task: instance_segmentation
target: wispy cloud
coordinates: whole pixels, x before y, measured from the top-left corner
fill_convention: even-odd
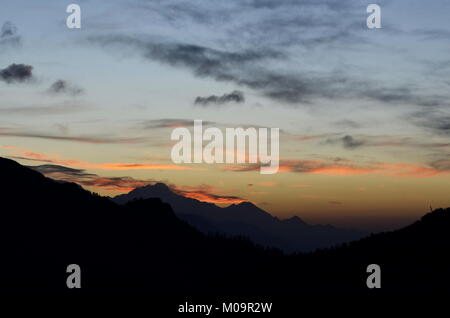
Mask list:
[[[248,43],[252,46],[259,47],[263,43],[270,47],[289,47],[299,45],[313,47],[339,42],[348,44],[356,42],[357,34],[355,24],[364,20],[358,13],[363,7],[356,3],[347,1],[329,0],[284,0],[272,1],[268,0],[234,1],[223,2],[218,0],[187,2],[176,0],[157,2],[141,2],[137,8],[140,12],[158,14],[159,20],[166,20],[171,25],[196,26],[213,29],[216,33],[220,32],[226,43],[237,44]],[[298,32],[299,28],[303,32]]]
[[[315,174],[343,175],[360,174],[366,174],[375,170],[371,167],[361,167],[347,163],[329,162],[318,160],[281,160],[278,172],[306,173]],[[260,164],[246,164],[242,165],[229,165],[224,168],[225,171],[243,172],[256,171],[260,171]]]
[[[173,119],[162,119],[148,120],[142,121],[138,126],[144,129],[156,129],[167,128],[188,127],[192,127],[194,123],[194,119],[175,119],[171,118]],[[203,121],[202,124],[205,125],[210,125],[215,123],[213,122],[207,121]]]
[[[65,94],[73,96],[75,96],[79,95],[83,93],[83,89],[65,80],[60,79],[54,82],[47,91],[49,93],[55,95]]]
[[[208,77],[218,81],[226,81],[261,92],[264,96],[284,103],[295,104],[312,104],[318,99],[362,99],[380,102],[387,104],[410,104],[422,106],[436,106],[446,102],[445,96],[430,95],[423,93],[418,89],[413,89],[411,82],[393,86],[387,86],[366,77],[359,77],[351,76],[343,70],[318,73],[305,69],[301,71],[285,70],[271,67],[275,62],[288,61],[287,52],[282,48],[275,50],[260,47],[257,51],[249,49],[230,50],[218,49],[200,45],[181,43],[171,43],[159,41],[152,38],[121,35],[105,35],[90,37],[90,42],[109,48],[124,49],[131,49],[141,54],[145,59],[191,70],[196,77]]]
[[[8,131],[0,132],[0,136],[6,137],[10,137],[31,138],[52,140],[61,141],[65,141],[85,143],[96,144],[132,144],[141,143],[147,140],[144,138],[117,138],[111,137],[89,136],[62,136],[46,134],[38,133],[16,132]]]
[[[4,23],[0,31],[0,38],[2,39],[7,38],[13,36],[17,34],[17,28],[12,22],[8,21]]]
[[[234,91],[230,93],[222,95],[222,96],[211,95],[206,97],[200,97],[200,96],[196,98],[194,104],[203,106],[218,105],[223,105],[229,103],[243,103],[245,100],[244,94],[240,91]]]
[[[366,32],[365,21],[365,4],[346,1],[324,0],[311,0],[293,1],[289,0],[269,1],[215,1],[188,3],[176,0],[160,2],[141,2],[133,8],[137,14],[149,12],[168,29],[175,29],[175,34],[164,38],[133,32],[117,34],[99,34],[88,38],[89,43],[120,51],[136,53],[147,60],[190,70],[194,76],[228,82],[237,86],[252,89],[269,98],[286,104],[315,104],[322,99],[363,99],[391,105],[404,104],[425,106],[447,104],[447,96],[428,94],[418,82],[411,83],[406,81],[393,83],[368,77],[362,72],[359,76],[344,67],[337,66],[329,59],[318,61],[324,68],[312,68],[308,66],[308,52],[312,56],[318,51],[340,52],[341,48],[360,49],[371,41]],[[199,105],[213,105],[222,97],[213,95],[198,98]],[[199,28],[206,31],[200,39],[183,34]],[[390,2],[382,1],[383,7],[387,7]],[[215,33],[209,33],[207,29],[213,29]]]
[[[450,171],[450,158],[446,158],[448,159],[442,159],[431,162],[430,165],[434,168],[443,171]],[[448,157],[450,157],[449,155]]]
[[[447,111],[439,110],[433,109],[435,110],[422,111],[411,114],[409,118],[412,122],[421,127],[425,128],[434,133],[442,135],[450,135],[450,115]]]
[[[325,139],[322,144],[327,145],[342,145],[343,148],[352,150],[354,149],[366,147],[389,147],[402,148],[406,147],[413,148],[424,148],[431,149],[450,148],[450,142],[435,142],[425,141],[418,138],[404,136],[376,135],[360,135],[356,136],[348,135],[337,137],[329,137]]]
[[[104,191],[125,192],[130,192],[136,188],[154,184],[159,182],[151,179],[144,180],[128,177],[107,177],[88,172],[84,169],[77,169],[59,165],[49,164],[29,167],[52,179],[76,183],[84,187],[92,188]],[[241,203],[248,200],[235,196],[223,195],[215,194],[219,191],[217,188],[204,184],[197,186],[177,186],[169,183],[170,189],[176,193],[183,196],[205,202],[223,204]]]
[[[82,104],[76,103],[70,103],[66,102],[62,103],[47,105],[40,105],[22,106],[18,106],[0,107],[0,114],[17,115],[30,115],[35,116],[58,115],[72,113],[83,111],[90,110],[90,107]]]
[[[147,163],[93,163],[81,160],[62,158],[58,156],[39,153],[26,149],[13,146],[4,146],[1,148],[7,149],[10,153],[9,157],[16,159],[43,162],[51,164],[90,169],[111,170],[109,171],[120,170],[193,170],[189,167],[171,164]]]
[[[118,177],[107,177],[88,172],[84,169],[77,169],[59,165],[51,164],[44,164],[46,165],[28,166],[33,169],[52,179],[68,182],[76,183],[84,187],[96,189],[103,191],[110,191],[124,193],[129,192],[137,188],[155,184],[157,181],[148,179],[144,180],[124,176]],[[219,191],[217,188],[204,184],[197,186],[177,186],[169,183],[170,189],[176,193],[185,197],[194,199],[205,202],[221,204],[225,204],[240,203],[248,200],[236,196],[224,195],[215,194]]]
[[[332,123],[334,125],[337,127],[346,129],[350,128],[354,129],[361,128],[362,126],[361,124],[353,120],[347,119],[342,119],[344,120],[339,120]]]
[[[195,187],[188,187],[172,186],[172,190],[177,193],[183,196],[205,202],[221,204],[228,204],[239,203],[249,201],[238,196],[220,195],[212,193],[219,190],[211,186],[205,184]]]
[[[52,179],[76,183],[82,186],[87,187],[94,188],[105,191],[128,192],[138,187],[142,187],[154,183],[154,180],[141,180],[130,177],[102,177],[96,174],[86,172],[84,169],[76,169],[58,165],[46,164],[48,165],[30,166],[29,167]]]
[[[338,176],[376,174],[398,177],[431,177],[450,174],[450,170],[436,168],[432,163],[425,165],[421,165],[406,163],[393,163],[377,162],[365,164],[358,164],[345,160],[340,159],[333,161],[311,160],[281,160],[278,172],[299,173]],[[248,172],[260,170],[260,164],[248,164],[244,165],[239,165],[227,166],[222,170],[237,172]]]
[[[21,44],[21,38],[18,32],[16,25],[9,21],[6,21],[2,26],[0,30],[0,48],[3,47],[17,46]]]

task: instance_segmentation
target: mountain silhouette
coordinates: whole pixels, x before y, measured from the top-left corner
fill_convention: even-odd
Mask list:
[[[278,250],[262,248],[243,238],[226,238],[220,235],[205,235],[177,217],[170,206],[159,199],[137,199],[120,206],[106,198],[91,193],[72,183],[57,182],[11,160],[0,158],[0,254],[0,294],[59,295],[85,294],[100,295],[152,295],[191,296],[195,295],[272,296],[356,296],[367,295],[418,296],[447,295],[450,290],[449,259],[450,209],[439,209],[427,214],[416,222],[400,230],[373,235],[347,244],[310,253],[287,255]],[[78,264],[81,268],[82,288],[74,290],[66,287],[66,269],[69,264]],[[378,264],[382,271],[382,289],[368,289],[366,285],[368,264]],[[303,223],[299,218],[291,218],[285,222],[295,227]],[[254,210],[255,206],[243,205]],[[238,204],[231,209],[240,209]]]
[[[211,203],[203,202],[178,194],[162,182],[138,188],[128,193],[117,196],[112,200],[120,205],[135,199],[157,198],[166,203],[170,204],[177,216],[204,233],[220,233],[233,236],[246,236],[259,245],[278,248],[286,252],[304,252],[331,246],[361,238],[365,235],[362,231],[339,229],[329,225],[309,225],[298,217],[294,217],[286,220],[281,220],[256,206],[250,202],[244,202],[223,208]]]
[[[170,206],[158,199],[137,200],[122,206],[115,204],[109,199],[93,194],[72,183],[58,182],[44,176],[11,160],[0,158],[1,187],[0,240],[1,255],[0,269],[3,274],[0,278],[0,290],[4,293],[46,291],[67,292],[65,271],[68,264],[78,264],[84,272],[83,291],[115,292],[131,290],[162,294],[182,294],[186,291],[207,291],[213,286],[222,286],[224,291],[232,289],[230,283],[242,278],[254,279],[259,258],[267,258],[268,252],[243,239],[225,239],[221,237],[207,237],[176,217]],[[233,277],[235,272],[240,274]],[[276,255],[281,253],[273,251]]]

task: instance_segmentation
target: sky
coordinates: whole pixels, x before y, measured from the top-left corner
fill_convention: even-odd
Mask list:
[[[135,187],[162,181],[184,195],[221,205],[250,201],[282,219],[296,215],[311,223],[328,223],[343,227],[383,230],[408,224],[433,208],[450,206],[450,119],[449,102],[450,42],[449,1],[429,2],[409,0],[383,1],[301,0],[183,1],[178,0],[72,1],[81,7],[81,29],[68,29],[66,7],[72,2],[44,0],[38,1],[2,0],[0,14],[0,155],[31,166],[51,177],[79,183],[90,191],[112,196],[130,191]],[[280,171],[273,175],[261,175],[256,164],[174,164],[169,156],[172,148],[171,133],[175,127],[192,128],[194,119],[202,119],[206,127],[267,127],[280,129]],[[368,29],[366,9],[369,3],[380,4],[382,29]]]

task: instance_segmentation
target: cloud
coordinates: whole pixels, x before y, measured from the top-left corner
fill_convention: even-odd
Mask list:
[[[430,167],[431,166],[436,169],[443,171],[450,171],[450,159],[440,159],[442,160],[437,160],[430,163]]]
[[[220,96],[213,95],[205,97],[197,97],[195,100],[194,104],[199,105],[205,106],[214,105],[221,105],[233,102],[234,103],[243,103],[245,100],[244,94],[240,91],[234,91],[231,93]]]
[[[350,150],[362,147],[393,147],[398,148],[402,147],[419,148],[426,148],[433,149],[446,148],[450,147],[450,142],[432,142],[422,141],[417,138],[409,137],[385,135],[359,135],[356,137],[350,135],[346,135],[341,137],[331,137],[326,139],[322,144],[326,145],[331,144],[340,144],[345,148]]]
[[[10,46],[16,46],[20,45],[21,41],[21,37],[18,34],[17,28],[12,22],[8,21],[2,25],[2,26],[0,30],[0,49],[3,45],[3,47]]]
[[[0,132],[0,136],[7,137],[11,137],[32,138],[52,140],[67,141],[84,143],[97,144],[132,144],[141,143],[147,140],[143,138],[118,138],[108,137],[86,136],[63,136],[44,134],[38,133],[16,132]]]
[[[324,134],[311,135],[295,134],[288,134],[287,136],[294,141],[306,142],[309,141],[322,139],[326,137],[340,135],[339,133],[328,133]]]
[[[415,178],[440,176],[450,174],[450,170],[439,169],[433,166],[433,163],[425,165],[412,164],[408,163],[393,163],[377,162],[365,164],[356,164],[346,160],[339,159],[331,161],[313,160],[281,160],[278,172],[300,173],[337,176],[362,175],[369,174],[377,174],[395,177],[417,177]],[[246,172],[260,171],[260,164],[246,164],[240,165],[226,166],[223,171]]]
[[[421,93],[408,82],[393,86],[388,86],[369,78],[363,72],[358,79],[343,67],[328,64],[329,60],[320,61],[322,72],[307,66],[310,62],[308,55],[314,56],[316,48],[325,49],[329,52],[339,51],[343,46],[351,50],[356,46],[366,45],[368,40],[365,24],[365,5],[346,1],[324,0],[296,0],[262,1],[230,1],[225,4],[221,1],[187,3],[170,1],[143,2],[138,5],[136,14],[151,12],[157,21],[169,29],[174,28],[177,33],[164,38],[139,35],[139,33],[89,36],[89,42],[117,51],[125,50],[139,55],[147,60],[159,62],[173,67],[189,69],[196,77],[206,77],[259,91],[264,96],[287,104],[314,103],[316,99],[359,98],[390,104],[398,104],[405,103],[424,106],[447,102],[445,98]],[[215,104],[222,96],[198,97],[198,105]],[[197,29],[205,30],[203,40],[195,43],[189,35]],[[213,29],[215,33],[209,34],[208,29]],[[388,6],[388,2],[383,1],[383,6]]]
[[[33,67],[29,65],[21,64],[12,64],[5,68],[6,69],[1,69],[0,72],[0,80],[2,80],[9,84],[17,82],[23,82],[27,81],[31,79],[33,75],[32,73]]]
[[[83,169],[76,169],[58,165],[46,164],[47,165],[33,166],[28,166],[31,168],[43,174],[48,176],[53,175],[62,175],[63,177],[78,178],[88,178],[97,176],[96,174],[88,173]]]
[[[0,38],[7,38],[13,36],[17,34],[17,27],[11,22],[8,21],[4,23],[0,31]]]
[[[434,111],[423,111],[412,114],[410,118],[412,122],[419,126],[423,127],[435,133],[445,135],[450,135],[450,115],[442,111],[432,110]]]
[[[194,119],[156,119],[154,120],[148,120],[141,122],[139,126],[144,129],[156,129],[167,128],[188,127],[193,127],[194,123]],[[214,124],[214,122],[206,121],[201,122],[204,126]]]
[[[93,178],[89,180],[81,182],[80,184],[87,187],[92,187],[99,188],[103,190],[110,191],[129,192],[139,187],[143,187],[154,183],[154,181],[148,180],[140,180],[130,177],[100,177],[96,178]]]
[[[19,115],[31,115],[35,116],[64,114],[82,111],[90,109],[89,107],[81,104],[75,103],[69,103],[60,103],[52,105],[42,105],[24,106],[4,107],[0,107],[0,113],[6,114]]]
[[[266,181],[264,182],[259,182],[258,184],[265,187],[274,187],[279,184],[276,182]]]
[[[76,183],[84,187],[94,188],[105,191],[128,192],[136,188],[154,184],[158,182],[154,180],[143,180],[130,177],[104,177],[93,173],[89,173],[84,169],[73,169],[65,166],[50,164],[35,166],[28,166],[33,169],[52,179],[68,182]],[[204,202],[228,204],[245,202],[246,200],[236,196],[219,195],[211,192],[218,190],[211,186],[204,184],[196,187],[180,187],[173,185],[169,185],[172,191],[186,197],[196,199]]]
[[[159,43],[149,40],[124,36],[104,36],[90,39],[92,41],[103,45],[130,46],[141,52],[145,58],[158,61],[176,67],[190,68],[197,77],[211,77],[218,81],[229,81],[255,89],[262,90],[266,96],[289,102],[294,102],[302,100],[310,93],[310,84],[295,77],[267,72],[255,68],[255,63],[279,58],[283,54],[268,50],[261,50],[257,51],[247,50],[236,52],[220,50],[197,45],[176,43]]]
[[[366,174],[374,171],[377,168],[368,166],[361,166],[345,163],[340,163],[341,160],[335,160],[335,162],[329,162],[318,160],[281,160],[280,163],[278,172],[306,173],[313,174],[345,175]],[[260,170],[260,164],[245,164],[243,165],[238,165],[226,166],[223,170],[228,171],[241,172],[258,171]]]
[[[106,163],[102,164],[89,164],[91,167],[100,169],[109,170],[193,170],[185,166],[180,166],[172,164],[148,164],[128,163]]]
[[[349,1],[327,0],[284,0],[272,1],[268,0],[232,1],[227,2],[211,0],[207,2],[167,1],[141,3],[138,11],[150,14],[159,14],[155,18],[162,22],[167,21],[170,26],[184,26],[187,32],[192,31],[191,27],[207,28],[214,31],[214,34],[228,44],[239,44],[246,43],[252,46],[261,46],[265,44],[269,47],[278,47],[307,46],[314,47],[338,42],[339,43],[356,42],[355,38],[359,29],[357,24],[363,25],[365,16],[357,13],[364,7]]]
[[[450,38],[450,32],[449,30],[437,29],[416,29],[411,33],[422,38],[422,40],[449,40]]]
[[[364,140],[360,139],[356,139],[353,137],[349,135],[345,135],[345,136],[339,138],[331,139],[327,139],[326,143],[329,144],[334,144],[338,143],[342,144],[343,147],[347,149],[353,149],[358,148],[365,145],[366,143]]]
[[[35,152],[31,150],[12,146],[3,146],[2,148],[6,149],[10,152],[10,157],[15,159],[42,162],[58,165],[69,166],[88,169],[93,169],[108,170],[112,171],[117,170],[192,170],[192,168],[171,164],[165,164],[153,163],[149,164],[145,163],[93,163],[75,159],[68,159],[53,155],[49,155]]]
[[[171,186],[171,189],[175,192],[183,196],[205,202],[221,204],[231,204],[235,203],[235,204],[248,201],[248,200],[242,198],[237,196],[220,195],[212,193],[213,191],[217,191],[217,189],[209,185],[203,185],[205,184],[195,187],[187,187]]]
[[[342,119],[344,120],[340,120],[333,122],[333,126],[334,125],[341,128],[350,128],[354,129],[361,128],[362,126],[362,125],[352,120],[346,119]]]
[[[56,81],[52,84],[48,90],[48,93],[53,94],[65,94],[75,96],[79,95],[83,93],[83,89],[76,86],[64,80],[60,80],[62,79]]]
[[[65,166],[50,164],[35,166],[28,167],[37,171],[50,178],[57,180],[76,183],[84,187],[92,188],[104,191],[112,191],[124,193],[129,192],[139,187],[143,187],[148,185],[152,185],[158,182],[154,180],[143,180],[125,176],[117,177],[104,177],[93,173],[89,173],[84,169],[73,169]],[[211,186],[204,184],[196,187],[180,187],[173,185],[169,185],[172,191],[185,197],[196,199],[200,201],[212,203],[226,204],[239,203],[248,201],[244,199],[236,196],[218,195],[211,192],[218,190]]]
[[[450,170],[437,169],[430,164],[423,166],[414,164],[404,163],[378,163],[378,165],[383,172],[389,175],[399,177],[430,177],[448,175],[450,172]]]
[[[422,106],[434,106],[447,103],[444,96],[421,94],[419,89],[412,89],[411,83],[388,87],[383,84],[367,78],[351,76],[343,70],[324,71],[320,73],[309,71],[305,68],[301,68],[296,72],[291,64],[288,70],[272,67],[278,63],[292,63],[285,48],[279,46],[277,50],[259,47],[258,50],[241,48],[237,50],[219,49],[193,44],[163,42],[152,38],[146,37],[119,35],[102,35],[88,38],[90,42],[117,51],[124,49],[139,53],[144,59],[191,70],[195,76],[212,78],[217,81],[226,81],[261,92],[266,97],[286,104],[312,104],[318,99],[361,99],[380,102],[387,104],[410,104]],[[216,96],[212,101],[221,98]],[[200,96],[199,102],[203,101]]]
[[[236,72],[247,66],[272,59],[281,57],[282,54],[269,49],[262,49],[256,50],[248,49],[237,51],[226,51],[193,44],[177,43],[170,43],[155,41],[149,38],[144,38],[116,35],[118,36],[96,36],[89,39],[91,43],[99,44],[103,46],[114,46],[118,48],[130,48],[138,51],[146,59],[158,61],[176,67],[183,67],[192,70],[195,75],[199,77],[211,77],[219,81],[232,81],[239,82],[240,77]]]
[[[28,167],[41,173],[50,178],[67,182],[73,182],[85,187],[98,188],[96,189],[107,191],[128,192],[138,187],[142,187],[156,182],[152,180],[141,180],[130,177],[102,177],[96,174],[86,172],[84,169],[76,169],[58,165],[46,164],[48,165],[32,166]]]
[[[297,188],[308,188],[312,186],[308,184],[295,184],[290,187]]]
[[[197,192],[182,192],[181,194],[186,197],[194,199],[205,202],[220,204],[235,204],[244,202],[249,201],[236,196],[225,196],[217,195],[200,191]]]
[[[111,46],[133,48],[141,53],[144,58],[161,62],[176,67],[189,68],[197,77],[210,77],[218,81],[226,81],[231,82],[254,89],[262,90],[265,95],[272,98],[290,102],[301,101],[310,91],[310,86],[307,81],[294,77],[261,70],[256,65],[257,63],[280,58],[283,54],[267,49],[261,49],[257,51],[251,49],[235,52],[216,49],[191,44],[154,42],[153,40],[124,36],[98,36],[90,39],[91,42],[100,44],[104,46]]]

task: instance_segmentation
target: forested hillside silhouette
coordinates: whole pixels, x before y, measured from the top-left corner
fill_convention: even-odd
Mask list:
[[[411,225],[395,232],[379,234],[345,245],[308,254],[286,255],[277,250],[270,250],[259,247],[244,238],[228,238],[217,236],[206,236],[176,217],[170,206],[157,199],[135,200],[122,206],[84,190],[78,185],[54,181],[11,160],[0,158],[1,187],[0,192],[0,238],[1,258],[0,294],[91,294],[214,295],[361,295],[366,293],[430,295],[449,291],[449,248],[450,210],[437,210]],[[373,263],[382,267],[382,289],[370,291],[366,286],[366,266]],[[66,287],[66,267],[70,264],[80,264],[82,276],[82,289],[72,291]]]

